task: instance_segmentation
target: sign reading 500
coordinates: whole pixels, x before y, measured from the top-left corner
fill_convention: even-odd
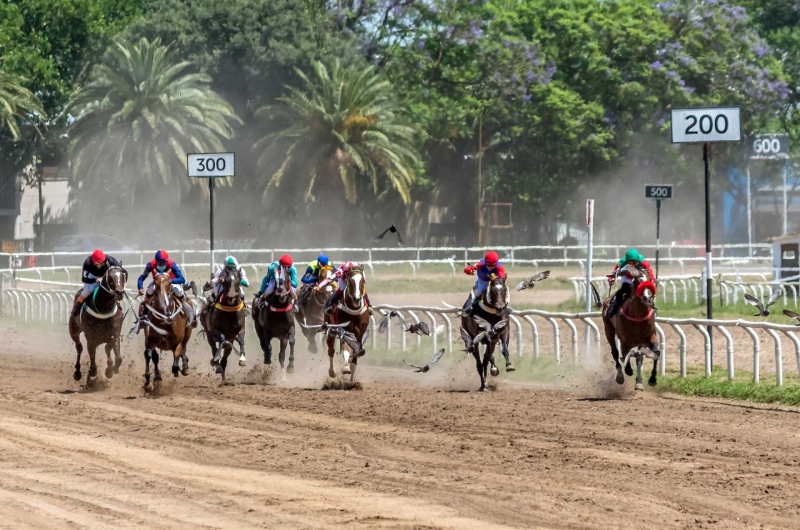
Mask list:
[[[739,108],[701,108],[697,109],[672,109],[672,119],[671,123],[673,143],[695,143],[741,141],[740,114]]]

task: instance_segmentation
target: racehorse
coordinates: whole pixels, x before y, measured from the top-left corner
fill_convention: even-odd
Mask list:
[[[463,337],[467,350],[474,356],[481,381],[480,391],[484,391],[486,387],[487,372],[491,364],[491,376],[499,376],[499,371],[494,362],[494,351],[498,342],[500,342],[502,354],[505,359],[507,372],[516,371],[510,360],[508,349],[509,336],[507,307],[508,289],[505,283],[505,279],[493,275],[472,317],[462,314],[462,327],[466,333]],[[485,345],[485,351],[482,359],[478,348],[481,343]],[[481,319],[490,325],[489,329],[482,328],[480,324]],[[474,340],[480,335],[479,341]]]
[[[291,285],[287,277],[287,272],[282,266],[275,270],[275,290],[265,302],[256,297],[252,304],[252,314],[256,330],[264,356],[264,364],[271,364],[271,340],[275,338],[279,339],[280,345],[279,358],[282,378],[285,378],[285,373],[294,373],[294,347],[295,343],[293,314],[293,298],[291,292]],[[287,342],[290,348],[289,364],[284,372],[285,353]]]
[[[368,328],[370,319],[367,305],[364,299],[365,289],[365,280],[362,268],[352,268],[347,279],[346,286],[342,296],[342,301],[338,307],[333,307],[330,314],[325,316],[325,323],[332,324],[346,324],[343,329],[353,334],[360,345]],[[334,360],[336,337],[332,334],[328,334],[326,340],[330,364],[328,373],[331,378],[336,377],[333,360]],[[365,353],[362,348],[359,352],[352,351],[349,364],[349,371],[346,367],[343,371],[344,374],[351,373],[351,382],[354,381],[358,358]]]
[[[81,380],[80,360],[83,349],[80,339],[80,333],[84,334],[90,359],[90,367],[87,379],[87,385],[92,385],[92,378],[97,377],[96,349],[100,344],[104,344],[108,362],[105,375],[109,380],[118,371],[122,363],[120,351],[121,329],[124,315],[119,303],[123,296],[129,272],[120,267],[110,267],[100,280],[99,285],[83,304],[77,317],[70,316],[68,327],[70,336],[75,345],[77,356],[73,377],[77,381]],[[112,367],[110,355],[112,348],[115,354],[115,360]]]
[[[223,384],[226,380],[227,361],[233,347],[232,341],[238,341],[240,350],[239,366],[246,366],[245,349],[245,324],[246,308],[240,290],[241,277],[237,270],[229,272],[223,284],[223,292],[213,303],[205,307],[201,316],[201,323],[212,353],[211,366],[216,366],[216,372],[222,375]]]
[[[318,350],[316,342],[316,330],[302,326],[319,326],[325,321],[325,304],[332,294],[335,287],[335,283],[330,283],[320,290],[319,284],[332,277],[334,272],[331,267],[321,267],[318,282],[315,286],[307,285],[303,291],[298,294],[297,304],[299,311],[295,313],[295,317],[302,331],[309,343],[309,352],[316,354]]]
[[[618,270],[617,275],[627,274],[633,281],[631,294],[613,317],[609,318],[607,314],[611,296],[603,302],[603,320],[606,338],[610,346],[616,369],[616,383],[624,384],[624,376],[619,358],[621,354],[616,345],[615,337],[619,338],[621,351],[627,354],[634,349],[637,362],[636,390],[643,390],[641,370],[643,348],[649,349],[654,360],[653,368],[648,383],[651,387],[657,385],[657,366],[660,353],[656,335],[654,301],[656,287],[644,272],[629,264]],[[624,373],[632,377],[633,372],[628,355]]]
[[[194,316],[188,312],[193,310],[187,302],[183,304],[172,295],[172,287],[169,274],[156,274],[154,278],[154,289],[153,294],[147,307],[148,313],[143,323],[146,327],[145,338],[145,349],[144,354],[146,363],[145,380],[145,388],[150,387],[150,361],[154,363],[154,385],[162,381],[158,365],[159,359],[159,350],[171,350],[173,354],[172,374],[176,377],[181,373],[185,376],[189,374],[188,358],[186,352],[187,345],[192,333],[190,325]],[[183,364],[182,370],[179,369],[179,359]]]

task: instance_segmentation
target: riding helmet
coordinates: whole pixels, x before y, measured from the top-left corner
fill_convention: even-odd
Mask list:
[[[283,267],[290,267],[293,265],[293,261],[291,257],[287,254],[283,254],[279,259],[279,264]]]
[[[320,254],[317,259],[318,264],[321,266],[326,266],[329,264],[329,260],[328,256],[324,254]]]
[[[644,260],[644,257],[636,249],[632,248],[626,251],[625,257],[625,261],[631,261],[640,262]]]
[[[235,257],[231,256],[228,256],[225,261],[226,267],[229,269],[234,269],[238,268],[238,263]]]
[[[101,250],[97,249],[93,251],[91,258],[93,263],[100,263],[105,261],[106,259],[105,253]]]
[[[169,259],[168,253],[165,250],[161,249],[155,253],[155,261],[159,262],[166,261]]]
[[[499,262],[499,257],[498,253],[494,251],[490,251],[485,255],[484,262],[488,267],[494,267]]]

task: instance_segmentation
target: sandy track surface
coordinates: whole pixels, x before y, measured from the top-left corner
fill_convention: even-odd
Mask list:
[[[0,528],[305,528],[568,528],[572,529],[711,528],[800,528],[800,414],[794,409],[718,401],[700,401],[648,393],[598,400],[596,391],[544,389],[501,383],[499,391],[482,394],[462,391],[465,385],[431,377],[424,386],[412,375],[362,366],[363,390],[321,391],[318,379],[307,378],[296,388],[262,384],[219,387],[215,378],[197,373],[167,384],[161,398],[146,397],[140,388],[141,367],[132,362],[102,390],[86,392],[70,380],[72,354],[50,334],[33,337],[23,332],[5,334],[0,361]]]

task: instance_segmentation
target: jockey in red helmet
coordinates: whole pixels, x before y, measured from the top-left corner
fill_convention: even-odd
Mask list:
[[[470,275],[477,274],[477,278],[474,286],[470,293],[468,298],[463,307],[462,310],[465,315],[471,315],[475,307],[480,301],[481,297],[489,283],[493,275],[503,279],[507,277],[506,272],[501,262],[500,263],[498,253],[494,251],[489,251],[485,257],[474,265],[469,265],[464,268],[464,273]],[[507,306],[508,312],[512,312],[511,306]]]
[[[99,282],[103,277],[110,267],[121,267],[120,263],[113,257],[105,254],[102,250],[97,249],[93,251],[92,255],[86,258],[82,267],[82,278],[83,287],[75,302],[71,312],[72,316],[77,317],[85,299],[93,293],[99,285]]]
[[[156,252],[153,259],[147,263],[141,275],[139,276],[137,284],[139,295],[144,295],[143,303],[140,305],[139,318],[144,317],[148,311],[146,307],[149,303],[154,291],[154,281],[157,274],[165,274],[169,275],[172,288],[172,294],[179,299],[189,319],[190,326],[193,322],[193,310],[190,304],[186,303],[183,286],[187,283],[179,266],[174,260],[170,259],[168,253],[162,249]],[[150,274],[153,278],[145,291],[144,287],[144,281]]]
[[[338,282],[338,288],[334,295],[327,301],[325,310],[326,314],[330,314],[334,306],[340,302],[348,281],[350,274],[353,269],[360,269],[366,286],[366,276],[363,270],[363,266],[356,262],[350,261],[346,261],[335,271],[332,277],[319,284],[320,288],[323,288],[336,279]],[[373,309],[365,288],[363,298],[371,316],[373,313]]]

